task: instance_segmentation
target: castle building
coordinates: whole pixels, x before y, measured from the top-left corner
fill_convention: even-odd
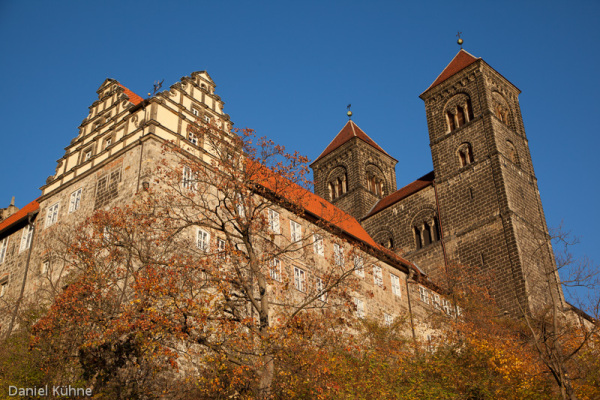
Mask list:
[[[453,273],[484,279],[503,308],[514,313],[547,304],[550,294],[564,302],[559,286],[548,234],[518,102],[518,89],[481,59],[461,50],[421,97],[425,102],[434,170],[401,189],[396,189],[395,159],[350,120],[312,164],[315,185],[302,217],[291,216],[283,205],[273,205],[268,218],[277,218],[277,234],[288,240],[297,240],[299,231],[315,244],[304,248],[304,256],[281,260],[271,279],[287,275],[300,293],[319,288],[319,273],[332,266],[328,263],[346,262],[354,268],[364,290],[356,294],[357,313],[386,320],[410,312],[424,321],[428,310],[437,308],[451,314],[451,306],[443,297],[443,288],[448,286]],[[71,226],[97,210],[128,203],[133,196],[151,184],[163,142],[172,142],[200,162],[210,163],[217,150],[192,128],[204,122],[218,128],[222,135],[232,135],[230,117],[223,112],[224,103],[215,92],[215,84],[206,71],[199,71],[145,100],[111,78],[98,88],[98,100],[93,103],[76,136],[66,148],[53,175],[47,178],[40,197],[19,210],[12,205],[0,213],[0,303],[9,314],[15,300],[31,294],[60,269],[37,248],[37,233],[57,225]],[[325,210],[345,215],[327,234],[317,233],[316,222]],[[219,247],[217,235],[198,235],[197,245],[205,249]],[[343,262],[339,238],[361,248]]]

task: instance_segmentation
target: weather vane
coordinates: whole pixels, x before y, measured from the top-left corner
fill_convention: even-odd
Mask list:
[[[460,45],[460,46],[462,50],[463,39],[459,36],[463,33],[459,31],[456,36],[458,37],[457,44]]]
[[[164,79],[159,82],[160,81],[155,81],[154,85],[153,86],[153,91],[152,93],[148,93],[148,96],[154,96],[162,87],[162,85],[164,81]]]
[[[350,121],[353,114],[351,110],[350,111],[351,107],[351,104],[348,104],[347,109],[348,109],[347,114],[347,115],[349,119]]]

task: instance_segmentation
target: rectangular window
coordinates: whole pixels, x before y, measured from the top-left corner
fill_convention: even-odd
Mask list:
[[[111,136],[107,137],[104,141],[104,149],[108,148],[112,143],[112,137]]]
[[[182,180],[181,185],[183,189],[188,190],[196,190],[197,188],[197,178],[190,167],[186,166],[185,166],[182,171]]]
[[[421,286],[419,286],[419,290],[420,298],[421,301],[427,304],[429,304],[429,295],[428,290]]]
[[[217,241],[219,257],[222,260],[226,258],[225,250],[226,244],[225,240],[218,238]]]
[[[306,291],[305,290],[305,271],[297,267],[294,267],[294,285],[296,289],[302,292]]]
[[[390,274],[391,279],[392,293],[397,296],[401,298],[401,294],[400,281],[399,277],[393,274]]]
[[[324,292],[325,287],[324,286],[323,280],[320,278],[316,278],[317,290],[317,292],[319,295],[318,299],[324,302],[327,302],[327,293]]]
[[[69,209],[68,212],[70,213],[74,212],[79,209],[80,205],[82,192],[82,188],[79,188],[71,194],[70,199]]]
[[[50,261],[48,260],[44,260],[40,266],[40,274],[43,275],[47,274],[49,270],[50,265]]]
[[[2,297],[6,294],[8,286],[8,282],[9,281],[5,280],[1,282],[0,283],[0,297]]]
[[[19,253],[30,248],[33,236],[34,228],[33,224],[28,224],[23,230],[21,240]]]
[[[354,271],[357,276],[364,278],[365,275],[364,270],[364,262],[362,257],[360,256],[355,256],[354,259]]]
[[[337,266],[343,266],[344,264],[344,259],[343,248],[338,244],[334,244],[334,261]]]
[[[197,145],[198,145],[198,138],[193,132],[189,132],[188,135],[188,139],[192,144]]]
[[[117,197],[118,195],[118,184],[121,178],[121,172],[119,168],[110,173],[99,178],[97,182],[96,193],[95,205],[95,209],[102,207],[109,203],[109,201]]]
[[[198,116],[199,115],[199,111],[197,109],[193,108],[192,107],[192,112],[194,116]]]
[[[92,156],[92,150],[90,149],[86,151],[85,150],[84,157],[84,162],[90,160]]]
[[[45,226],[48,227],[52,225],[57,222],[59,209],[59,203],[56,203],[51,206],[48,209],[47,213]]]
[[[393,322],[394,319],[392,315],[385,313],[384,314],[384,323],[386,326],[390,326],[394,323]]]
[[[210,234],[207,232],[203,230],[198,228],[197,233],[197,237],[196,244],[197,248],[204,252],[208,252],[210,247]]]
[[[354,302],[356,307],[356,316],[359,318],[364,318],[365,316],[365,310],[364,301],[360,299],[356,298],[354,298]]]
[[[443,299],[442,302],[442,307],[445,313],[449,315],[450,315],[453,313],[450,301],[446,299]]]
[[[432,297],[434,307],[437,309],[441,309],[441,303],[439,294],[435,293]]]
[[[281,263],[279,259],[275,258],[271,261],[270,273],[270,277],[274,280],[278,282],[281,282]]]
[[[324,249],[323,240],[322,236],[318,234],[314,234],[313,237],[313,247],[315,254],[319,255],[320,256],[324,256]]]
[[[278,234],[280,233],[279,214],[279,213],[271,209],[268,209],[268,216],[269,228],[271,232]]]
[[[293,221],[290,221],[290,225],[291,239],[292,242],[297,242],[301,241],[301,225]]]
[[[373,272],[374,284],[380,287],[383,287],[382,268],[376,265],[373,265]]]
[[[9,238],[7,237],[6,237],[0,241],[0,263],[1,265],[4,261],[6,256],[8,243]]]

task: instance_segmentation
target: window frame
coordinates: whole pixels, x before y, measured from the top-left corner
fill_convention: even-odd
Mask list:
[[[46,216],[45,225],[46,228],[51,226],[55,224],[58,220],[58,216],[60,208],[60,202],[56,202],[47,208],[47,212]]]
[[[316,281],[316,285],[317,293],[319,293],[318,299],[326,304],[327,300],[327,292],[324,292],[325,289],[323,279],[317,276]]]
[[[400,277],[392,273],[390,273],[390,277],[391,283],[392,293],[396,296],[400,298],[402,297],[400,281]]]
[[[8,246],[9,238],[8,236],[0,240],[0,264],[1,264],[6,260],[6,256],[8,251]]]
[[[340,245],[336,243],[333,244],[334,254],[334,261],[335,265],[342,267],[343,267],[344,263],[344,256],[343,247]]]
[[[302,226],[298,223],[292,220],[290,220],[290,238],[293,243],[300,242],[302,238]]]
[[[314,253],[318,255],[319,256],[324,256],[324,244],[322,235],[318,234],[313,234],[313,247]]]
[[[364,279],[365,275],[364,260],[362,256],[358,255],[355,255],[354,260],[354,271],[356,275]]]
[[[81,187],[71,193],[70,197],[68,214],[72,213],[76,211],[80,208],[80,206],[82,195],[82,189]]]
[[[34,225],[32,224],[28,224],[23,230],[19,249],[19,253],[20,253],[30,248],[32,243],[34,229]]]
[[[306,273],[303,269],[296,266],[294,266],[294,287],[299,291],[304,293],[306,290]]]
[[[424,303],[429,305],[430,304],[429,297],[429,291],[425,288],[423,286],[419,286],[419,290],[420,300]]]
[[[268,216],[269,230],[274,233],[276,234],[280,234],[280,216],[278,212],[270,208],[268,210]]]
[[[373,270],[373,275],[374,283],[376,286],[383,287],[383,272],[381,267],[377,265],[373,264],[372,266]]]
[[[365,318],[366,314],[365,308],[365,304],[364,300],[354,297],[354,302],[356,309],[356,317],[359,318]]]
[[[270,278],[277,282],[282,282],[282,276],[281,261],[277,258],[273,258],[271,261],[271,265],[269,271]]]
[[[208,253],[210,249],[210,233],[207,231],[201,228],[197,228],[196,237],[196,247],[200,250],[206,253]]]

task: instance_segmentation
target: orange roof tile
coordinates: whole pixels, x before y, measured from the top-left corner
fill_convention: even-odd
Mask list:
[[[355,137],[359,138],[376,149],[386,154],[388,154],[384,150],[363,131],[351,120],[349,120],[339,133],[335,137],[332,141],[326,148],[317,158],[313,163],[322,158]]]
[[[403,199],[411,195],[432,184],[434,180],[434,172],[432,171],[400,189],[381,199],[363,219],[365,219],[377,213]]]
[[[463,69],[480,59],[480,58],[475,57],[463,49],[461,49],[432,84],[422,93],[424,93],[441,83]]]
[[[284,198],[292,203],[301,207],[307,212],[339,229],[369,246],[385,253],[386,255],[407,266],[413,266],[410,262],[375,242],[355,218],[335,206],[324,199],[304,188],[274,173],[263,166],[253,161],[248,161],[249,167],[255,170],[251,172],[253,182],[269,190],[276,195]]]
[[[136,94],[126,87],[121,84],[117,82],[119,86],[120,86],[124,89],[124,93],[129,97],[129,101],[133,104],[136,105],[140,104],[143,100],[143,98]]]
[[[39,204],[36,199],[25,206],[14,214],[4,220],[0,224],[0,233],[14,224],[26,218],[29,213],[39,210]]]

